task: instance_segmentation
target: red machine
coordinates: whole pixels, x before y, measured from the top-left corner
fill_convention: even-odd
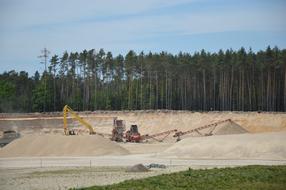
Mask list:
[[[136,125],[131,125],[130,130],[128,130],[125,134],[126,143],[127,142],[134,142],[138,143],[141,142],[142,138],[141,140],[141,136],[139,132],[138,131],[138,126]]]

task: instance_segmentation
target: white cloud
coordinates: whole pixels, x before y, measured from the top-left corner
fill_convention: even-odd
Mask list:
[[[146,0],[142,1],[130,0],[75,0],[64,1],[52,0],[47,1],[39,0],[31,0],[23,1],[11,0],[8,5],[2,8],[0,21],[2,26],[7,27],[13,27],[17,28],[26,26],[43,25],[68,22],[80,20],[84,19],[88,17],[97,17],[112,16],[134,14],[162,7],[166,7],[188,2],[193,2],[198,0],[172,0],[168,1],[162,0]]]

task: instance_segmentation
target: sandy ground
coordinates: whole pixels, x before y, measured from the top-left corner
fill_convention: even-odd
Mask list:
[[[286,158],[277,159],[274,151],[272,156],[267,159],[258,157],[242,158],[238,151],[236,159],[219,159],[214,158],[210,159],[194,158],[185,155],[193,155],[189,151],[192,145],[196,146],[196,143],[189,144],[188,142],[200,141],[202,143],[201,150],[198,149],[191,152],[201,151],[210,144],[214,145],[215,141],[220,144],[222,149],[234,143],[236,147],[238,145],[233,142],[244,142],[250,137],[255,140],[249,143],[253,145],[252,150],[258,144],[252,142],[262,143],[259,139],[265,139],[270,145],[273,138],[284,146],[286,141],[280,142],[279,138],[285,140],[285,133],[266,133],[264,134],[248,134],[202,137],[191,137],[183,140],[177,143],[148,143],[144,144],[132,143],[119,143],[118,145],[129,151],[130,154],[124,155],[111,155],[93,156],[87,157],[83,156],[77,157],[22,157],[0,158],[0,189],[67,189],[71,187],[83,187],[95,185],[102,185],[116,183],[129,179],[134,179],[157,175],[164,173],[169,173],[184,170],[189,167],[196,168],[230,167],[248,165],[286,165]],[[154,169],[149,172],[137,173],[126,172],[126,168],[140,163],[147,165],[154,163],[167,165],[167,169]],[[282,149],[278,149],[278,154],[285,151],[282,146]],[[178,146],[186,149],[181,153],[182,149],[179,149]],[[177,152],[173,152],[170,158],[170,152],[177,150]],[[218,141],[224,138],[224,141]],[[269,151],[273,149],[264,149]],[[210,141],[208,143],[203,141]],[[237,149],[240,151],[243,149]]]
[[[120,158],[108,156],[106,157],[101,157],[59,158],[27,158],[23,159],[19,158],[15,159],[1,159],[0,172],[0,189],[6,190],[15,189],[27,190],[50,189],[50,190],[67,189],[73,187],[85,187],[95,185],[103,185],[121,182],[130,179],[136,179],[158,175],[165,173],[170,173],[185,170],[189,167],[196,169],[219,167],[230,167],[246,165],[279,165],[286,164],[286,160],[282,161],[260,160],[178,160],[160,159],[148,156],[136,155],[122,156]],[[166,164],[167,168],[165,169],[153,169],[149,172],[135,173],[126,172],[127,166],[138,163],[145,163],[143,164],[157,163]],[[99,166],[102,165],[108,165],[110,166]]]
[[[0,168],[30,168],[53,167],[75,167],[82,166],[86,167],[101,166],[110,166],[114,167],[119,166],[130,166],[141,163],[147,165],[152,163],[163,164],[173,166],[193,166],[197,165],[202,166],[229,166],[252,165],[256,164],[261,165],[275,165],[286,164],[286,160],[276,160],[254,159],[197,159],[175,158],[167,158],[159,157],[155,154],[136,154],[138,155],[114,156],[108,156],[86,157],[41,157],[9,158],[0,158]]]
[[[133,112],[110,112],[80,113],[86,120],[94,126],[97,132],[111,133],[114,116],[124,120],[127,127],[131,124],[137,124],[141,134],[152,134],[172,129],[184,131],[225,119],[232,119],[234,124],[228,123],[218,126],[214,133],[220,136],[198,137],[185,136],[182,141],[176,143],[176,139],[171,135],[162,143],[151,140],[146,143],[115,143],[97,136],[82,135],[65,138],[62,134],[62,119],[57,113],[57,117],[46,116],[33,118],[33,114],[23,118],[4,117],[0,119],[0,130],[12,129],[21,132],[23,137],[0,149],[0,189],[66,189],[72,187],[81,187],[95,185],[102,185],[115,183],[130,179],[140,178],[183,170],[189,167],[196,168],[228,167],[248,165],[286,165],[286,131],[286,113],[224,112],[215,112],[205,113],[181,111],[137,111]],[[154,169],[150,172],[138,173],[126,172],[126,167],[141,163],[147,165],[154,163],[167,165],[167,169]],[[83,128],[77,123],[69,119],[69,126]],[[245,133],[242,129],[248,130],[249,134]]]
[[[272,133],[244,134],[225,135],[219,136],[198,137],[188,138],[184,139],[163,151],[161,155],[165,155],[171,157],[182,158],[199,159],[252,159],[275,160],[286,160],[286,132],[274,132]]]
[[[2,190],[9,190],[13,189],[26,190],[33,190],[46,189],[53,190],[66,189],[74,187],[78,188],[96,185],[104,185],[108,184],[121,182],[125,180],[132,179],[136,179],[148,177],[158,175],[165,173],[169,173],[184,170],[187,168],[185,167],[172,167],[165,169],[152,169],[151,171],[138,173],[126,172],[127,167],[72,167],[74,168],[69,167],[61,168],[56,167],[54,168],[40,168],[18,169],[0,169],[0,186]]]

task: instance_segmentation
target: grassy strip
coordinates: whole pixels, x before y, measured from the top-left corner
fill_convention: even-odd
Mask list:
[[[112,189],[121,190],[125,189],[140,190],[160,190],[171,189],[175,190],[186,189],[221,189],[219,190],[230,189],[236,190],[241,189],[256,189],[273,190],[286,189],[286,166],[246,166],[244,167],[228,168],[216,169],[218,168],[212,169],[196,170],[190,169],[187,171],[169,174],[165,174],[158,176],[137,180],[129,180],[116,184],[104,186],[95,186],[86,188],[82,188],[82,190],[108,190]]]

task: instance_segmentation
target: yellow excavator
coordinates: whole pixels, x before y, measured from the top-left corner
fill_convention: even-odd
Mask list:
[[[96,134],[96,133],[93,128],[93,127],[77,114],[67,105],[65,105],[63,109],[63,115],[64,131],[65,135],[75,135],[75,134],[74,130],[69,130],[67,124],[67,115],[69,112],[72,116],[74,118],[79,121],[82,125],[88,129],[90,134]]]

